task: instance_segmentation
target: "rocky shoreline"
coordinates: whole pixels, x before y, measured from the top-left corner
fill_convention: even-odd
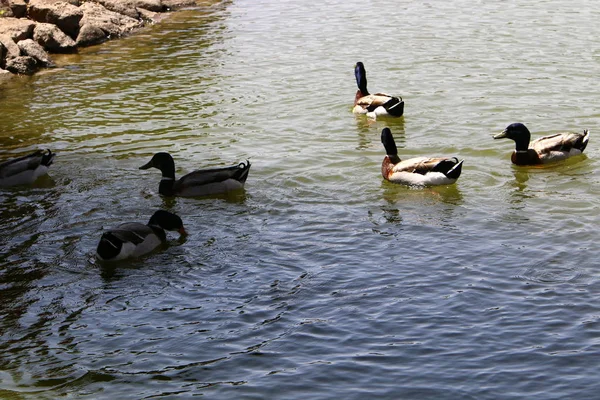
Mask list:
[[[51,53],[75,53],[78,48],[98,44],[111,39],[120,37],[144,26],[160,20],[163,13],[183,7],[197,5],[196,0],[0,0],[0,76],[17,74],[30,75],[42,68],[54,68]]]

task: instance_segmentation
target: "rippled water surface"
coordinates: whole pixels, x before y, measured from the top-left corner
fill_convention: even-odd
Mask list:
[[[204,395],[210,398],[560,399],[597,397],[600,342],[599,200],[600,144],[597,79],[600,74],[600,3],[582,0],[397,2],[238,0],[176,12],[165,21],[129,37],[56,59],[62,68],[0,85],[1,159],[48,147],[59,153],[49,175],[31,187],[0,190],[0,399],[92,398],[97,399],[187,398]],[[160,172],[138,170],[158,150],[174,155],[178,175],[197,168],[233,164],[249,158],[253,165],[245,190],[226,196],[196,199],[165,199],[157,194]],[[123,221],[146,221],[158,207],[180,214],[190,235],[183,239],[171,235],[167,248],[135,261],[105,266],[93,258],[102,231]],[[379,134],[384,126],[392,128],[402,156],[455,155],[466,160],[462,175],[456,185],[417,190],[383,182],[379,170],[384,153]],[[546,168],[520,168],[510,165],[511,141],[494,141],[491,136],[517,120],[528,125],[534,136],[566,130],[593,132],[586,155]],[[357,60],[366,63],[370,89],[401,95],[406,102],[404,118],[370,122],[350,112],[356,88],[352,69]]]

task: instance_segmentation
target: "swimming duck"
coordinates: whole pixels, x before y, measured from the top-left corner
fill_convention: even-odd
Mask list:
[[[52,164],[55,154],[48,150],[45,151],[39,150],[28,155],[7,161],[0,164],[0,186],[6,187],[11,186],[29,184],[33,183],[37,178],[47,173],[50,165]]]
[[[387,155],[384,157],[381,168],[383,178],[393,183],[398,183],[408,185],[430,186],[437,185],[446,185],[454,183],[460,176],[464,159],[459,161],[456,157],[446,158],[437,158],[417,157],[402,161],[398,156],[397,148],[390,129],[386,127],[382,131],[381,140],[386,150]]]
[[[354,103],[353,113],[358,114],[367,114],[367,116],[374,119],[378,116],[390,116],[399,117],[403,115],[404,109],[404,102],[401,97],[394,97],[383,93],[369,94],[367,87],[367,81],[365,68],[362,62],[358,62],[355,66],[355,76],[358,88],[355,98]]]
[[[159,187],[159,193],[165,196],[171,196],[192,197],[219,194],[243,188],[248,175],[251,164],[248,160],[237,165],[229,167],[207,169],[194,171],[175,181],[175,165],[172,157],[169,153],[161,152],[155,154],[148,163],[139,168],[145,170],[153,167],[162,171],[162,178]]]
[[[582,154],[588,144],[589,138],[589,131],[584,129],[583,133],[566,132],[553,134],[539,138],[530,143],[531,134],[524,124],[520,123],[513,123],[500,133],[494,136],[494,139],[508,138],[514,140],[516,144],[516,148],[511,157],[512,164],[521,165],[531,165],[544,164],[565,159],[569,157]]]
[[[158,210],[152,216],[146,225],[136,222],[131,222],[122,224],[115,228],[103,233],[103,234],[97,247],[96,254],[99,259],[106,261],[114,261],[138,257],[150,252],[160,245],[166,242],[166,235],[165,230],[174,231],[178,231],[182,236],[187,234],[184,228],[183,223],[180,217],[172,213],[162,210]]]

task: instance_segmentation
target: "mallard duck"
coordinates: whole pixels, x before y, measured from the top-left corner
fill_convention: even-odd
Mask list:
[[[0,186],[6,187],[11,186],[29,184],[33,183],[37,178],[47,173],[50,165],[52,164],[55,154],[48,150],[45,151],[39,150],[28,155],[7,161],[0,164]]]
[[[589,138],[589,131],[584,129],[583,133],[566,132],[553,134],[539,138],[530,143],[531,133],[523,123],[513,123],[500,133],[494,136],[494,139],[508,138],[514,140],[516,144],[516,149],[511,156],[512,163],[519,165],[531,165],[544,164],[565,159],[569,157],[582,154],[588,144]]]
[[[366,72],[362,62],[358,62],[355,66],[355,75],[358,88],[355,98],[354,103],[353,113],[358,114],[367,114],[367,116],[374,119],[378,116],[383,116],[387,115],[397,117],[402,116],[404,111],[404,102],[401,97],[394,97],[384,93],[368,94]]]
[[[152,216],[146,225],[136,222],[131,222],[122,224],[115,228],[108,231],[104,232],[97,247],[96,253],[98,258],[105,261],[113,261],[139,257],[150,252],[162,244],[166,242],[166,235],[165,230],[174,231],[178,231],[180,235],[186,235],[187,233],[184,228],[183,223],[180,217],[172,213],[162,210],[158,210]]]
[[[391,132],[389,128],[383,128],[381,135],[381,140],[385,148],[387,154],[384,158],[382,163],[381,170],[383,178],[391,182],[409,185],[427,186],[452,184],[459,178],[462,168],[463,160],[459,161],[456,157],[446,158],[437,158],[417,157],[402,161],[398,156],[397,147]]]
[[[243,188],[249,172],[251,164],[248,160],[237,165],[229,167],[217,168],[193,171],[177,180],[175,180],[175,165],[172,157],[169,153],[161,152],[155,154],[148,163],[139,168],[144,170],[153,167],[162,171],[162,178],[159,187],[159,193],[165,196],[193,197],[200,196],[219,194]]]

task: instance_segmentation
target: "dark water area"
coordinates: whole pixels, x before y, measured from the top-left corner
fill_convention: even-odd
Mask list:
[[[482,399],[593,399],[600,388],[595,373],[600,353],[600,277],[597,264],[600,185],[596,127],[600,119],[595,78],[600,72],[600,6],[590,2],[445,3],[385,4],[334,1],[305,4],[267,0],[233,1],[181,11],[138,34],[56,59],[62,68],[10,81],[0,87],[0,155],[3,160],[47,147],[58,153],[50,172],[30,187],[0,189],[0,399],[88,398],[93,399],[207,398]],[[138,260],[102,265],[93,255],[102,231],[126,221],[145,222],[158,207],[180,214],[190,235],[181,239],[171,234],[166,247]],[[158,195],[159,171],[138,169],[158,150],[172,153],[178,177],[197,168],[231,165],[250,158],[252,166],[245,190],[225,196],[167,199]],[[418,190],[384,182],[379,172],[384,153],[379,134],[386,125],[392,129],[402,158],[425,155],[453,155],[465,159],[463,174],[455,185]],[[591,139],[585,155],[541,169],[510,165],[511,141],[494,141],[491,136],[517,120],[528,125],[534,137],[555,132],[591,130]],[[357,61],[365,62],[371,90],[401,95],[406,102],[404,118],[369,121],[350,112],[356,89],[352,68]]]

